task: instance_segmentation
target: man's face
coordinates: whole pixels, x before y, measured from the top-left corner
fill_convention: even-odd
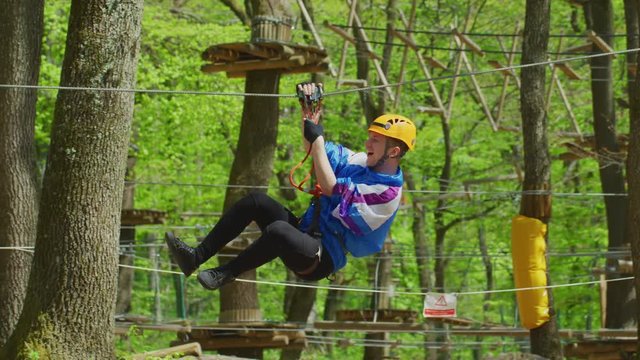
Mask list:
[[[386,137],[380,134],[370,131],[369,132],[369,137],[365,144],[367,154],[367,158],[366,165],[373,168],[384,155],[385,153]]]

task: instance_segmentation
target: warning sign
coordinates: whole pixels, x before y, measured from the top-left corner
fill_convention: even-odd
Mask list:
[[[456,295],[454,294],[428,293],[425,298],[424,305],[423,313],[424,317],[456,317]]]

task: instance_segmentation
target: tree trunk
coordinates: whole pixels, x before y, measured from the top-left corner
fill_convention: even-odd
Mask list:
[[[387,248],[375,256],[373,275],[374,279],[374,288],[385,289],[389,289],[392,285],[392,264],[391,253]],[[382,309],[390,309],[390,297],[388,293],[373,293],[371,301],[371,307],[374,311]],[[375,347],[365,347],[364,355],[364,359],[380,360],[389,357],[389,347]],[[365,340],[373,340],[380,341],[389,339],[389,333],[381,332],[375,333],[366,333]],[[377,321],[374,314],[374,322]]]
[[[307,321],[315,303],[317,288],[295,287],[287,287],[285,290],[285,301],[284,312],[286,316],[286,322],[302,324],[307,323]],[[281,353],[281,360],[296,360],[300,358],[303,351],[303,349],[283,349]],[[293,272],[288,271],[287,281],[312,285],[317,285],[317,282],[306,282],[298,279]]]
[[[344,300],[345,295],[345,291],[335,290],[332,289],[327,291],[327,294],[325,300],[323,320],[328,321],[336,321],[336,312],[341,306]],[[341,286],[346,285],[344,280],[343,273],[339,272],[334,275],[336,277],[330,282],[330,286]],[[326,350],[330,358],[333,353],[333,347],[330,345],[325,345]],[[330,337],[335,334],[332,332],[323,332],[322,336]]]
[[[224,207],[225,211],[236,202],[251,191],[257,191],[259,186],[267,185],[272,172],[274,153],[275,155],[278,121],[278,97],[246,97],[244,101],[241,128],[238,142],[237,153],[233,163],[229,180],[229,184],[256,186],[256,188],[227,188]],[[220,322],[257,321],[263,320],[259,305],[256,284],[236,281],[220,289]],[[277,94],[280,75],[277,71],[248,71],[245,88],[245,93],[268,93]],[[240,350],[233,349],[220,352],[226,355],[231,355],[261,358],[263,352],[259,349]],[[239,278],[256,280],[256,270],[251,270],[242,274]],[[228,262],[228,258],[220,258],[220,265]]]
[[[548,150],[547,123],[546,113],[544,109],[545,85],[545,74],[546,66],[536,66],[521,69],[521,97],[522,127],[524,147],[525,175],[523,186],[523,191],[536,190],[550,191],[550,158]],[[525,27],[523,37],[523,45],[522,64],[528,64],[546,61],[549,35],[550,9],[550,0],[527,0],[526,4]],[[550,318],[548,322],[530,332],[531,349],[532,353],[551,359],[562,359],[562,349],[558,333],[556,319],[553,309],[553,299],[551,289],[547,289],[550,311]],[[551,215],[551,198],[550,194],[534,195],[524,193],[521,202],[520,214],[532,218],[536,218],[547,223]],[[547,272],[547,284],[551,282]]]
[[[31,357],[35,351],[40,358],[71,359],[87,358],[114,359],[113,334],[118,254],[118,234],[126,157],[134,99],[133,94],[121,92],[81,91],[59,91],[54,117],[49,155],[44,180],[38,222],[36,248],[24,309],[14,333],[0,353],[0,358]],[[73,0],[71,7],[65,57],[62,70],[61,85],[102,88],[134,88],[142,14],[142,1],[119,2],[91,0]]]
[[[620,146],[617,141],[612,74],[612,58],[608,56],[591,58],[591,78],[600,80],[591,82],[595,140],[599,166],[600,178],[603,193],[625,193],[625,187],[623,171],[624,162],[620,152]],[[609,282],[607,288],[606,328],[620,328],[633,325],[635,320],[635,296],[632,282]],[[608,247],[610,251],[617,251],[626,244],[624,236],[628,199],[621,196],[604,196],[608,233]],[[611,46],[613,38],[608,34],[613,34],[613,9],[610,0],[590,2],[593,30]],[[617,259],[608,259],[608,266],[617,266]],[[607,279],[618,278],[621,274],[607,274]]]
[[[424,206],[421,202],[414,198],[412,202],[413,216],[412,230],[418,271],[419,281],[421,292],[426,292],[430,290],[431,286],[430,276],[428,267],[429,251],[426,235],[425,211]],[[412,174],[405,170],[405,179],[408,190],[417,190]]]
[[[635,279],[634,283],[636,294],[640,293],[640,227],[636,224],[640,224],[640,76],[640,72],[636,72],[635,78],[628,72],[628,80],[634,79],[636,81],[629,83],[630,124],[627,163],[628,201],[627,225],[626,241],[630,242],[632,251],[633,269]],[[631,0],[625,0],[625,15],[628,35],[627,48],[637,48],[639,41],[638,37],[639,33],[640,14],[637,1]],[[627,64],[640,65],[638,53],[634,52],[627,56]],[[636,302],[635,314],[638,327],[638,332],[640,335],[640,311]],[[637,348],[637,353],[640,353],[640,341]]]
[[[32,246],[35,242],[36,234],[38,190],[34,134],[35,124],[36,90],[14,89],[1,89],[0,95],[0,175],[0,247],[17,247]],[[0,83],[34,85],[38,82],[43,24],[43,0],[11,0],[3,6],[3,10],[0,14],[0,34],[4,35],[0,44]],[[24,251],[8,250],[0,250],[0,348],[4,345],[18,321],[22,309],[28,281],[32,255]]]
[[[134,269],[126,267],[119,267],[118,282],[118,290],[116,304],[116,314],[124,314],[131,312],[131,301],[134,279]],[[130,224],[122,224],[120,231],[119,245],[123,246],[122,253],[119,257],[119,263],[130,266],[134,265],[134,259],[135,251],[133,247],[135,243],[136,230],[134,225]],[[135,184],[131,183],[127,183],[124,187],[121,209],[134,209],[135,191]],[[127,165],[125,173],[125,181],[134,180],[134,169],[137,159],[134,155],[127,158]]]
[[[229,179],[229,184],[256,186],[256,188],[227,188],[224,205],[225,211],[241,198],[258,187],[268,185],[273,169],[273,164],[276,147],[279,115],[279,102],[277,97],[245,97],[237,149]],[[220,289],[220,322],[261,321],[262,315],[260,310],[256,284],[236,281]],[[246,74],[245,93],[260,93],[277,94],[279,89],[280,72],[267,70],[265,71],[251,71]],[[252,13],[254,17],[266,15],[281,18],[287,18],[291,16],[289,0],[252,0],[244,4],[250,4],[251,10],[247,9],[247,13]],[[256,358],[262,358],[262,349],[226,349],[220,354]],[[239,278],[256,280],[256,271],[252,270],[241,274]],[[252,38],[258,37],[265,38],[265,34],[252,33]],[[229,260],[221,257],[220,264],[225,264]],[[287,41],[290,39],[269,39],[272,40]]]

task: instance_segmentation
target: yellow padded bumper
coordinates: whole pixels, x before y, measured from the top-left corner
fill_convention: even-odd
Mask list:
[[[547,229],[547,225],[537,219],[519,215],[512,219],[512,231],[511,235],[512,245],[512,258],[516,288],[523,288],[543,286],[547,286],[545,253],[546,251],[545,236]],[[549,320],[548,294],[546,289],[537,289],[533,290],[517,291],[517,300],[521,322],[525,328],[530,329],[537,328]]]

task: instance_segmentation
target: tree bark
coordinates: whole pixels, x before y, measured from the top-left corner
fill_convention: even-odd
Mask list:
[[[295,287],[287,287],[285,290],[285,305],[283,310],[286,315],[286,322],[295,323],[301,324],[306,323],[314,306],[317,292],[317,288]],[[303,351],[303,349],[282,349],[280,360],[296,360],[300,358]],[[289,270],[287,280],[299,283],[313,285],[317,285],[317,282],[308,282],[297,279],[294,273]]]
[[[35,243],[36,233],[38,190],[34,133],[35,125],[36,90],[17,89],[1,89],[0,94],[0,173],[0,242],[0,247],[18,247],[31,246]],[[36,85],[38,81],[43,25],[43,12],[44,6],[42,0],[11,0],[6,3],[0,15],[0,34],[4,34],[0,45],[0,83],[5,84]],[[32,255],[24,251],[8,250],[0,250],[0,348],[4,345],[11,334],[20,316],[27,287]]]
[[[625,182],[623,172],[624,162],[617,139],[612,74],[612,58],[608,56],[591,58],[591,78],[600,80],[591,82],[595,140],[598,157],[601,187],[603,193],[625,193]],[[635,296],[632,282],[609,282],[607,289],[606,328],[621,328],[634,325],[635,319]],[[624,236],[628,199],[621,196],[604,196],[608,233],[608,248],[612,251],[620,250],[625,244]],[[611,46],[613,38],[609,35],[614,32],[613,23],[613,7],[609,0],[590,2],[593,30]],[[608,259],[608,266],[617,266],[617,259]],[[620,274],[607,274],[608,279],[620,278]]]
[[[392,268],[391,253],[387,248],[375,256],[373,273],[374,283],[374,288],[383,289],[389,289],[392,284]],[[370,347],[365,347],[364,355],[364,359],[369,360],[381,360],[389,357],[389,347]],[[371,300],[371,308],[375,311],[382,309],[390,309],[390,297],[388,293],[373,293]],[[389,339],[389,333],[382,332],[376,333],[367,333],[364,339],[380,341]]]
[[[1,359],[30,358],[37,351],[39,358],[68,359],[114,359],[113,334],[118,255],[118,235],[125,166],[134,98],[132,93],[64,90],[59,92],[55,109],[50,148],[44,180],[37,232],[36,248],[24,308],[15,331],[0,353]],[[135,84],[143,1],[116,2],[101,0],[73,0],[60,85],[102,88],[134,88]]]
[[[119,267],[118,273],[118,293],[116,303],[116,314],[123,314],[131,311],[131,301],[134,279],[134,269],[125,267]],[[123,246],[123,252],[119,257],[119,263],[130,266],[134,265],[134,259],[135,251],[132,246],[135,244],[135,239],[136,233],[135,226],[127,224],[122,224],[120,231],[119,245]],[[134,209],[135,197],[135,184],[127,183],[124,187],[121,209]],[[137,159],[134,155],[127,158],[127,165],[125,173],[125,180],[129,181],[134,179],[134,169]]]
[[[640,228],[637,224],[640,224],[640,76],[640,72],[636,72],[635,78],[628,72],[628,79],[636,80],[629,83],[630,125],[628,151],[626,168],[627,172],[628,192],[628,204],[626,240],[631,244],[634,278],[634,283],[636,294],[640,293]],[[627,48],[637,48],[639,41],[638,37],[639,33],[640,14],[637,0],[625,0],[625,15],[628,35]],[[627,55],[627,63],[640,65],[640,57],[637,52]],[[635,315],[639,335],[640,333],[640,310],[636,301]],[[637,353],[640,353],[640,341],[637,348]]]
[[[413,217],[412,228],[418,273],[421,292],[425,292],[430,291],[431,285],[430,276],[428,266],[428,261],[430,256],[426,234],[426,227],[424,206],[421,202],[414,198],[412,201]],[[412,174],[405,170],[405,179],[408,190],[417,190],[416,185]]]
[[[523,191],[537,190],[550,191],[550,158],[548,150],[547,119],[544,109],[545,85],[545,74],[546,66],[524,67],[521,73],[521,95],[522,129],[524,146],[525,174],[523,186]],[[523,37],[523,44],[522,65],[546,61],[549,35],[550,11],[550,0],[527,0],[526,4],[525,27]],[[550,311],[550,318],[548,322],[537,328],[531,330],[530,335],[531,349],[532,353],[551,359],[562,359],[562,349],[557,329],[557,322],[553,307],[553,298],[551,289],[547,289]],[[523,193],[521,203],[520,214],[528,217],[535,218],[547,223],[551,216],[551,196],[547,194],[540,194]],[[547,272],[547,284],[551,282]]]
[[[268,185],[273,169],[273,164],[276,147],[279,115],[279,102],[277,97],[245,97],[243,109],[241,126],[237,150],[232,167],[229,179],[229,184],[237,184],[253,186],[257,188],[227,188],[224,206],[225,211],[240,199],[251,191],[257,191],[258,187]],[[235,282],[220,288],[220,322],[255,321],[263,320],[259,305],[256,283]],[[280,73],[276,71],[252,71],[247,74],[245,85],[245,93],[262,93],[277,94],[279,90]],[[290,5],[288,0],[279,0],[268,3],[264,0],[252,0],[251,4],[255,16],[266,15],[281,17],[291,17]],[[225,355],[232,355],[256,358],[262,358],[262,349],[229,349],[220,352]],[[256,280],[256,270],[243,273],[239,278]],[[224,264],[229,260],[222,258],[219,263]]]
[[[257,187],[267,185],[273,169],[273,160],[275,155],[278,121],[278,97],[245,97],[237,153],[233,163],[229,180],[229,184],[238,184],[248,186],[256,186],[256,188],[227,188],[224,206],[225,211],[244,196],[252,191],[263,191]],[[262,317],[259,304],[256,284],[237,281],[220,288],[220,322],[255,321],[261,321]],[[278,93],[278,89],[280,74],[275,71],[248,71],[245,88],[245,93]],[[232,349],[221,353],[231,355],[261,358],[262,350],[250,350]],[[251,270],[242,274],[239,278],[256,280],[256,270]],[[229,261],[225,258],[220,258],[221,265]]]

